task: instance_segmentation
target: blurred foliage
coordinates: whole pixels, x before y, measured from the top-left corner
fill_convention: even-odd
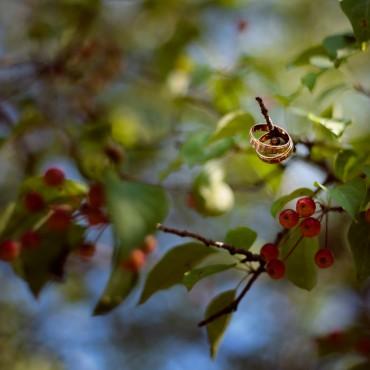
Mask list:
[[[171,222],[188,225],[245,250],[256,251],[271,235],[267,211],[262,224],[255,201],[260,199],[273,216],[298,197],[318,194],[318,203],[343,207],[345,215],[339,223],[330,224],[329,242],[349,227],[348,240],[341,240],[334,250],[340,267],[322,281],[339,281],[362,295],[370,274],[369,225],[365,220],[365,212],[369,207],[370,121],[369,38],[369,0],[347,0],[318,3],[307,0],[250,1],[226,0],[115,1],[111,0],[5,0],[0,3],[0,207],[0,241],[20,240],[25,231],[39,232],[43,242],[35,249],[23,249],[10,265],[18,276],[25,280],[33,294],[38,296],[47,283],[69,279],[60,294],[70,304],[92,298],[81,278],[97,267],[76,261],[77,255],[90,261],[80,249],[82,244],[93,242],[98,245],[97,261],[109,269],[107,260],[111,259],[110,276],[104,291],[94,295],[96,315],[110,312],[129,296],[140,281],[139,269],[127,264],[134,251],[145,249],[145,239],[168,214]],[[231,256],[197,243],[187,243],[169,250],[149,273],[139,302],[144,302],[156,292],[181,284],[190,290],[196,284],[202,288],[206,277],[215,282],[219,272],[229,284],[254,270],[253,264],[243,263],[239,255]],[[293,158],[281,164],[269,165],[258,161],[248,142],[248,132],[253,123],[262,120],[254,100],[255,95],[262,95],[272,117],[291,133],[297,146]],[[284,255],[293,253],[287,262],[287,278],[298,287],[311,291],[319,280],[313,256],[324,240],[301,239],[295,227],[278,241]],[[20,356],[11,336],[5,341],[0,360],[0,367],[6,369],[63,369],[53,354],[21,347]],[[59,187],[46,186],[40,173],[51,164],[62,164],[69,178]],[[71,220],[69,229],[56,232],[48,230],[48,221],[56,207],[67,207]],[[212,356],[216,353],[230,317],[226,316],[207,326]],[[10,309],[5,297],[1,304],[5,323],[13,319],[12,335],[18,331],[20,318],[28,319],[21,306]],[[208,306],[206,317],[232,300],[237,292],[234,288],[216,296]],[[24,199],[28,192],[40,193],[46,207],[38,212],[28,212]],[[103,187],[107,202],[103,206],[91,207],[90,190],[96,182]],[[309,183],[303,183],[305,175],[294,175],[295,167],[310,167]],[[271,369],[259,357],[254,368]],[[246,225],[252,218],[243,219],[247,210],[254,218],[254,225]],[[297,369],[288,360],[278,368]],[[109,240],[109,248],[105,251],[101,236]],[[180,311],[173,321],[182,320]],[[354,259],[347,254],[348,243]],[[6,276],[11,274],[2,263]],[[23,341],[33,336],[27,332]]]

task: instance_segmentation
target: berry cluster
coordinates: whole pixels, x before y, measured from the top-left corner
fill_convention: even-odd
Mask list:
[[[148,255],[155,251],[157,244],[156,238],[152,235],[148,235],[144,240],[143,244],[139,247],[131,251],[127,259],[126,259],[121,262],[121,266],[123,270],[134,272],[138,272],[145,265]]]
[[[58,168],[49,168],[44,174],[39,188],[35,189],[36,186],[24,192],[21,198],[21,212],[31,219],[35,218],[34,225],[22,233],[18,232],[11,232],[12,237],[5,240],[0,244],[0,259],[9,262],[13,261],[18,258],[23,250],[34,250],[45,243],[52,234],[63,236],[76,226],[85,229],[98,227],[100,232],[99,237],[109,222],[105,208],[106,200],[104,187],[99,183],[92,183],[89,187],[88,192],[78,197],[63,195],[67,181],[64,172]],[[123,270],[137,273],[144,266],[148,255],[156,249],[157,241],[153,235],[148,235],[140,246],[132,251],[126,259],[122,261],[120,265]],[[84,260],[89,260],[95,254],[96,248],[95,244],[82,238],[70,247]],[[50,194],[60,194],[51,198]]]
[[[21,198],[23,211],[31,217],[38,214],[45,216],[41,224],[37,223],[31,228],[24,231],[21,234],[3,241],[0,245],[0,259],[9,262],[14,261],[20,254],[22,250],[31,249],[35,249],[41,245],[43,241],[43,236],[47,237],[51,233],[62,233],[67,232],[74,222],[80,224],[87,223],[86,227],[100,225],[104,225],[108,223],[108,219],[102,208],[105,204],[105,200],[103,187],[99,184],[92,184],[89,189],[86,201],[81,204],[81,200],[69,199],[63,199],[63,203],[57,200],[49,201],[36,189],[29,190],[24,193]],[[48,189],[56,189],[62,192],[66,181],[64,172],[61,169],[53,167],[46,170],[42,178],[43,185]],[[95,251],[95,244],[88,242],[84,242],[76,247],[79,255],[85,259],[92,257]],[[82,216],[82,221],[78,218]]]
[[[320,221],[313,217],[316,210],[316,205],[313,199],[308,197],[305,197],[298,200],[296,204],[296,210],[288,209],[282,211],[279,216],[279,221],[282,226],[287,229],[293,228],[298,224],[300,219],[304,218],[299,225],[301,231],[302,237],[314,237],[320,234]]]
[[[319,235],[321,228],[321,218],[319,219],[313,217],[316,211],[316,203],[311,197],[305,197],[299,199],[296,203],[296,210],[290,209],[283,210],[279,215],[279,223],[286,229],[292,229],[298,225],[300,229],[301,237],[311,238]],[[285,264],[283,260],[279,259],[279,249],[277,245],[271,243],[267,243],[261,249],[260,254],[266,263],[266,270],[270,277],[274,279],[280,279],[284,277],[285,273]],[[316,265],[320,268],[329,268],[334,262],[334,256],[331,250],[326,247],[319,250],[315,255],[314,260]]]

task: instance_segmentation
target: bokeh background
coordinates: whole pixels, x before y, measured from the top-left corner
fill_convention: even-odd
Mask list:
[[[304,0],[0,0],[0,203],[3,207],[16,196],[20,181],[29,174],[39,173],[49,165],[59,165],[72,178],[84,181],[83,171],[75,163],[75,150],[85,152],[83,170],[94,171],[99,165],[101,146],[77,140],[75,134],[86,123],[108,122],[112,125],[113,139],[125,148],[126,170],[133,176],[152,183],[159,183],[159,176],[176,157],[182,142],[194,130],[215,128],[219,115],[240,108],[251,111],[257,120],[261,119],[253,97],[259,95],[264,97],[272,116],[295,135],[308,135],[306,126],[281,101],[300,89],[294,105],[319,112],[329,102],[354,121],[345,134],[346,141],[362,138],[365,146],[370,134],[370,108],[368,96],[352,86],[370,86],[370,64],[369,51],[356,55],[341,67],[325,74],[311,93],[300,81],[306,69],[286,67],[301,50],[320,42],[328,35],[352,30],[336,0],[313,1]],[[235,273],[226,273],[198,284],[189,295],[181,285],[157,294],[144,305],[137,305],[140,288],[150,267],[170,248],[181,242],[177,237],[158,234],[158,248],[145,267],[140,286],[125,303],[106,316],[92,317],[91,312],[105,285],[110,272],[111,240],[109,229],[104,235],[92,260],[86,263],[73,255],[68,262],[68,274],[63,284],[50,283],[36,301],[24,284],[4,262],[0,266],[0,370],[109,370],[113,369],[142,370],[238,369],[269,370],[347,369],[360,358],[354,353],[319,358],[315,337],[352,326],[370,308],[368,289],[356,286],[350,254],[343,239],[348,219],[340,216],[332,219],[333,231],[329,239],[339,260],[332,270],[320,272],[318,285],[311,293],[298,289],[288,282],[274,282],[263,276],[255,285],[233,317],[216,360],[210,360],[205,331],[197,328],[196,323],[202,318],[206,304],[217,292],[235,284],[241,278]],[[201,232],[215,239],[222,239],[227,228],[246,224],[258,232],[259,238],[255,248],[274,238],[279,229],[268,209],[276,196],[326,178],[320,168],[298,160],[265,186],[249,187],[267,171],[263,165],[235,152],[227,158],[227,166],[237,201],[233,211],[217,218],[204,218],[186,206],[186,197],[197,169],[184,166],[163,182],[171,200],[171,211],[166,224]],[[335,95],[320,96],[329,86],[339,86]]]

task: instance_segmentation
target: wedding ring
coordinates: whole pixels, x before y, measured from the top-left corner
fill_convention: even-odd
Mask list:
[[[256,151],[258,157],[262,160],[268,163],[279,163],[288,158],[293,151],[294,147],[293,141],[288,133],[281,127],[274,125],[272,129],[270,124],[258,123],[251,128],[249,134],[251,145]],[[265,132],[262,136],[258,137],[257,132]]]

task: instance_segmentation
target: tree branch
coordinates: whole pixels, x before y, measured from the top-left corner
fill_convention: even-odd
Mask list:
[[[267,109],[261,97],[257,97],[255,98],[259,105],[261,110],[261,112],[265,119],[270,131],[274,130],[274,125],[270,117]]]
[[[198,326],[201,327],[207,325],[222,316],[235,312],[238,308],[239,304],[246,294],[250,289],[261,273],[265,271],[263,265],[259,265],[261,266],[257,270],[253,272],[251,277],[241,292],[235,300],[228,305],[224,307],[224,308],[198,323]]]
[[[197,240],[201,242],[207,246],[211,246],[228,251],[232,255],[239,254],[245,256],[245,262],[253,262],[253,261],[262,263],[263,261],[259,254],[255,254],[247,250],[240,248],[238,248],[230,244],[210,239],[198,234],[185,230],[181,230],[165,226],[161,224],[157,224],[157,229],[167,233],[173,234],[182,237],[189,237]]]

